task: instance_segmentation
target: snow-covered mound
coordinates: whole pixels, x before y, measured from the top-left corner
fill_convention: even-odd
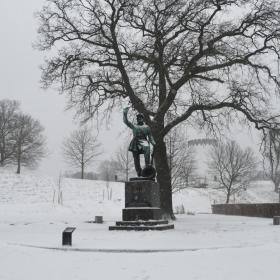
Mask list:
[[[62,179],[60,184],[55,179],[38,177],[31,175],[19,175],[0,171],[0,279],[60,280],[92,279],[93,274],[97,279],[160,279],[181,278],[187,271],[189,279],[252,279],[259,280],[277,277],[280,252],[280,236],[278,227],[273,227],[270,219],[201,214],[193,215],[178,215],[174,230],[163,232],[119,232],[109,231],[107,227],[121,218],[121,210],[124,206],[124,184],[120,183],[71,179]],[[183,205],[186,212],[211,212],[211,203],[225,202],[225,194],[219,190],[211,189],[193,189],[189,188],[174,194],[174,208]],[[235,198],[236,201],[267,202],[274,202],[277,198],[272,185],[266,182],[253,183],[246,192]],[[61,246],[61,233],[67,226],[73,226],[77,229],[73,235],[73,247],[67,248]],[[95,215],[103,215],[105,223],[101,224],[84,223],[93,219]]]
[[[121,216],[121,210],[124,204],[124,184],[120,182],[109,182],[88,180],[72,179],[65,178],[62,182],[62,202],[64,207],[72,208],[73,213],[79,214],[80,213],[86,213],[90,218],[94,215],[103,215],[109,217]]]
[[[257,181],[252,183],[251,184],[245,192],[240,194],[241,195],[237,198],[237,202],[262,203],[275,203],[279,202],[279,198],[278,194],[274,192],[274,186],[272,182],[268,181]]]
[[[223,190],[212,188],[199,189],[197,188],[188,188],[174,194],[173,199],[174,210],[175,209],[183,205],[185,212],[194,212],[211,213],[211,204],[225,203],[226,197],[225,193]],[[275,203],[279,202],[278,194],[274,192],[274,187],[271,181],[257,181],[251,183],[249,187],[244,191],[231,197],[230,203]]]
[[[37,177],[33,175],[19,175],[6,171],[0,171],[0,204],[34,203],[51,202],[53,193],[56,188],[55,182],[51,178],[45,177]]]
[[[82,215],[85,219],[91,219],[96,215],[102,215],[106,216],[110,219],[121,218],[121,210],[124,206],[124,184],[120,182],[110,182],[62,178],[61,182],[49,177],[39,177],[32,175],[19,175],[6,171],[0,170],[0,205],[11,211],[17,212],[18,216],[21,212],[24,216],[25,211],[30,212],[32,208],[36,214],[55,211],[68,212],[70,216],[78,216]],[[183,206],[185,212],[204,213],[211,213],[211,204],[220,203],[225,203],[225,193],[221,190],[210,188],[202,189],[188,188],[174,194],[173,199],[173,204],[175,210]],[[267,181],[259,181],[251,184],[246,191],[232,197],[231,202],[242,203],[261,203],[278,202],[278,195],[274,192],[272,183]]]
[[[0,220],[6,220],[6,214],[7,212],[14,217],[14,221],[20,221],[27,217],[31,221],[35,221],[44,219],[57,220],[62,220],[66,217],[74,218],[78,216],[82,219],[87,220],[93,220],[95,215],[103,215],[108,218],[121,216],[121,209],[123,208],[124,188],[124,183],[119,183],[111,182],[83,180],[62,178],[60,183],[56,179],[49,177],[40,177],[33,175],[28,175],[22,174],[18,175],[4,170],[0,170]]]

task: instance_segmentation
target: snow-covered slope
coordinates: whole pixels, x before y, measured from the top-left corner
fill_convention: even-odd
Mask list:
[[[24,203],[34,203],[51,202],[53,191],[57,188],[52,178],[44,177],[46,178],[38,177],[31,175],[17,175],[13,173],[6,171],[0,171],[0,204],[11,204]]]
[[[110,220],[121,215],[121,210],[123,206],[124,188],[123,183],[109,182],[109,185],[102,181],[96,181],[72,179],[62,179],[59,187],[58,180],[48,177],[40,177],[32,175],[19,175],[6,171],[0,170],[0,219],[5,220],[7,211],[16,221],[24,220],[26,216],[31,221],[40,220],[48,218],[55,220],[62,220],[66,217],[74,218],[78,216],[82,219],[93,220],[95,215],[103,215]]]
[[[120,217],[122,209],[124,205],[124,184],[119,182],[110,182],[73,179],[63,178],[59,187],[58,180],[48,177],[39,177],[32,175],[19,175],[6,171],[0,170],[0,205],[8,207],[13,211],[24,214],[25,210],[29,212],[33,205],[36,213],[40,212],[45,213],[46,209],[60,211],[67,211],[73,215],[82,215],[86,218],[91,218],[95,215],[101,215],[108,216],[109,220],[115,217]],[[223,203],[225,200],[225,195],[223,191],[210,188],[202,189],[188,188],[174,194],[174,209],[179,206],[183,205],[186,212],[205,213],[211,213],[211,204],[216,203]],[[273,187],[272,183],[265,181],[253,182],[247,190],[239,195],[232,198],[232,202],[278,202],[278,195],[273,192]],[[57,203],[61,197],[62,204]],[[20,205],[20,207],[13,207],[13,205]]]
[[[179,215],[175,222],[175,230],[163,232],[110,232],[107,227],[121,218],[121,210],[124,205],[124,184],[120,183],[67,179],[63,179],[60,188],[56,180],[28,175],[21,175],[0,171],[0,280],[28,280],[59,280],[64,279],[75,280],[96,278],[102,280],[113,279],[166,280],[171,278],[182,279],[185,275],[191,280],[237,279],[244,280],[250,279],[261,280],[278,276],[278,265],[280,254],[280,242],[279,227],[273,227],[270,219],[198,214],[194,215]],[[224,193],[211,189],[186,189],[174,195],[174,207],[183,205],[186,211],[199,213],[211,212],[210,205],[214,202],[224,201]],[[277,200],[277,195],[273,193],[273,186],[266,182],[258,182],[251,186],[242,196],[234,199],[255,202],[271,202]],[[61,232],[68,226],[73,226],[77,228],[73,236],[73,246],[69,248],[61,247]],[[93,219],[95,215],[103,215],[105,222],[101,224],[84,223]],[[62,205],[57,202],[62,198]]]
[[[211,204],[225,203],[225,194],[222,190],[218,190],[213,188],[202,189],[192,188],[188,188],[174,194],[173,201],[174,207],[178,206],[183,205],[186,212],[202,212],[211,213]],[[278,194],[274,192],[274,187],[272,183],[268,181],[258,181],[256,182],[252,182],[250,186],[244,191],[237,195],[232,196],[230,203],[275,203],[279,201]]]

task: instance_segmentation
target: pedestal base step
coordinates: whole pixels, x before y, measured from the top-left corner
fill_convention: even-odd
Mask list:
[[[144,220],[148,221],[149,220],[162,220],[162,213],[160,208],[156,207],[130,207],[123,209],[122,215],[123,221],[131,221]]]
[[[173,224],[169,224],[151,225],[145,225],[141,224],[139,225],[134,225],[112,226],[109,227],[109,230],[119,230],[132,231],[130,230],[139,231],[149,231],[147,230],[161,231],[165,230],[174,229],[174,225]]]
[[[138,226],[142,225],[147,226],[164,225],[168,224],[168,221],[166,220],[151,220],[147,221],[141,220],[137,220],[139,221],[118,221],[116,222],[116,226]]]

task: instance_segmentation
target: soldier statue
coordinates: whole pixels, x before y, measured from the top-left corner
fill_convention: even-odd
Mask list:
[[[155,145],[155,142],[151,134],[150,127],[144,123],[144,118],[143,114],[137,114],[136,119],[137,117],[137,124],[133,124],[128,120],[127,115],[129,110],[129,106],[123,109],[123,121],[128,127],[132,129],[133,133],[133,138],[129,146],[129,151],[131,151],[133,155],[136,172],[138,177],[148,177],[150,172],[154,173],[154,169],[151,163],[151,157],[150,144]],[[142,171],[140,160],[140,154],[144,154],[145,163],[145,167]],[[151,176],[154,177],[155,173]]]

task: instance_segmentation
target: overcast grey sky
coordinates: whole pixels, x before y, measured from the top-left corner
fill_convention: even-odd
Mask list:
[[[45,91],[41,89],[39,84],[40,76],[39,66],[43,60],[43,54],[38,51],[33,49],[32,44],[36,39],[36,35],[37,24],[34,13],[40,9],[45,1],[43,0],[0,0],[0,36],[1,40],[0,47],[0,99],[6,98],[19,100],[23,111],[30,114],[35,118],[39,119],[45,128],[45,134],[47,137],[48,147],[50,154],[42,163],[39,172],[56,176],[61,171],[67,170],[61,155],[61,144],[63,140],[72,130],[78,126],[78,122],[73,123],[73,112],[65,111],[65,97],[57,95],[57,92],[50,90]],[[103,142],[104,158],[108,157],[113,154],[117,147],[120,143],[121,133],[126,129],[121,122],[121,114],[117,114],[111,126],[107,129],[101,130],[99,139]],[[253,145],[255,136],[251,136],[247,129],[240,129],[235,133],[233,138],[238,138],[245,145]],[[195,135],[190,135],[190,138],[195,137]]]
[[[39,83],[40,75],[39,65],[42,63],[44,54],[34,49],[32,46],[36,39],[37,22],[33,14],[42,7],[44,0],[0,0],[0,36],[1,40],[0,47],[0,100],[5,98],[19,100],[23,111],[30,114],[35,118],[39,120],[45,128],[45,134],[47,137],[49,156],[43,160],[39,170],[47,175],[56,175],[67,168],[64,163],[61,154],[61,144],[64,138],[71,133],[71,131],[79,126],[79,121],[73,121],[74,112],[65,111],[66,102],[64,96],[60,96],[54,90],[42,90]],[[117,115],[116,119],[108,129],[101,130],[99,139],[104,142],[103,149],[105,154],[103,157],[109,157],[114,151],[119,143],[120,132],[124,130],[124,126],[118,122],[122,122]]]

